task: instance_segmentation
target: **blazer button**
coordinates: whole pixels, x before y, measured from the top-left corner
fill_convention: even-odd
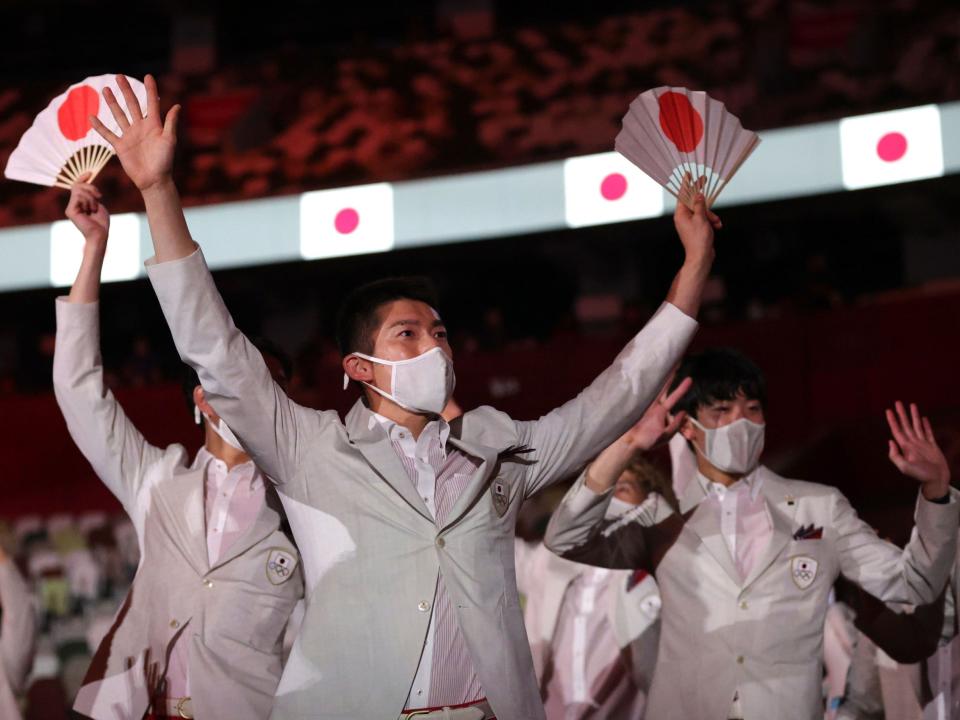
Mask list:
[[[745,660],[744,656],[741,655],[737,657],[737,663],[742,665],[743,664]]]
[[[436,544],[438,548],[442,548],[445,547],[445,541],[443,537],[438,537],[436,540]]]
[[[209,579],[205,579],[203,583],[203,585],[207,588],[212,588],[213,586],[213,582]]]
[[[430,603],[427,601],[422,601],[417,605],[419,612],[427,612],[430,608]]]
[[[740,609],[745,610],[748,608],[748,604],[747,601],[741,601],[740,605]]]
[[[174,619],[170,621],[170,627],[174,629],[178,628],[180,624],[176,619]]]

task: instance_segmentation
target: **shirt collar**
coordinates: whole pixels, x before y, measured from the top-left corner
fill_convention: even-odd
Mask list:
[[[373,428],[375,421],[379,423],[391,440],[413,440],[413,435],[408,429],[392,420],[378,413],[371,411],[371,417],[368,427]],[[437,417],[436,419],[429,421],[418,439],[414,441],[417,445],[422,440],[429,440],[434,437],[439,440],[441,448],[445,448],[450,434],[450,427],[448,422],[441,417]]]
[[[731,485],[725,486],[721,484],[710,480],[699,471],[697,473],[697,479],[704,493],[708,497],[714,497],[719,500],[723,500],[727,493],[739,493],[741,489],[745,488],[749,489],[751,501],[755,501],[762,485],[762,476],[758,473],[759,465],[758,467]]]
[[[228,471],[225,463],[207,450],[205,446],[201,446],[195,458],[191,468],[196,469],[201,467],[205,467],[212,462],[220,469],[224,476],[233,473],[239,474],[241,479],[248,478],[251,489],[256,489],[259,485],[263,483],[263,476],[255,464],[252,460],[236,465]]]

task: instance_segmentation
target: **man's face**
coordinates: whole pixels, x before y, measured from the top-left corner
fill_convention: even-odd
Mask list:
[[[437,312],[426,303],[413,300],[402,299],[385,304],[379,311],[381,323],[374,336],[373,356],[387,360],[405,360],[414,358],[438,346],[449,356],[453,356],[448,340],[446,328]],[[372,368],[376,387],[392,392],[390,380],[391,376],[391,367],[373,363]]]
[[[740,390],[732,400],[713,400],[699,407],[696,414],[696,419],[704,428],[711,429],[723,427],[743,418],[758,424],[765,424],[765,419],[762,404],[758,399],[747,398]],[[704,448],[705,438],[705,432],[690,422],[685,422],[681,430],[684,437],[692,441],[696,447]]]
[[[628,470],[622,472],[615,485],[614,496],[620,500],[635,506],[640,505],[646,498],[646,496],[633,472]]]

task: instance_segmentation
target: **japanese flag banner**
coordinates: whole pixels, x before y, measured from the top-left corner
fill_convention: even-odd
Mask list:
[[[310,192],[303,194],[300,201],[300,252],[305,259],[316,259],[388,251],[394,247],[394,229],[393,188],[388,182]]]
[[[839,124],[843,183],[848,190],[864,188],[943,176],[944,168],[940,114],[935,104],[842,119]]]
[[[617,152],[599,154],[570,158],[564,161],[564,183],[565,217],[569,227],[579,227],[661,216],[664,210],[664,191],[659,185]]]

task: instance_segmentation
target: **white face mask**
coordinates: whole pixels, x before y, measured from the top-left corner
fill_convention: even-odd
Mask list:
[[[713,466],[722,471],[733,474],[747,474],[757,466],[764,446],[765,432],[765,425],[756,423],[744,418],[718,428],[706,428],[691,417],[690,421],[705,433],[705,448],[696,447],[700,452]]]
[[[351,354],[369,361],[391,367],[391,392],[387,392],[369,383],[362,383],[372,390],[411,412],[422,414],[440,414],[446,406],[455,389],[455,377],[452,360],[440,347],[436,347],[414,358],[401,361],[390,361],[356,352]],[[349,384],[349,378],[345,373],[344,380],[344,389]]]
[[[221,417],[218,423],[214,424],[208,416],[207,421],[208,426],[230,446],[242,452],[246,452],[239,440]],[[198,425],[201,423],[201,418],[202,414],[198,406],[195,406],[195,420]]]
[[[637,506],[614,496],[611,498],[605,514],[605,520],[613,520],[622,516]]]

